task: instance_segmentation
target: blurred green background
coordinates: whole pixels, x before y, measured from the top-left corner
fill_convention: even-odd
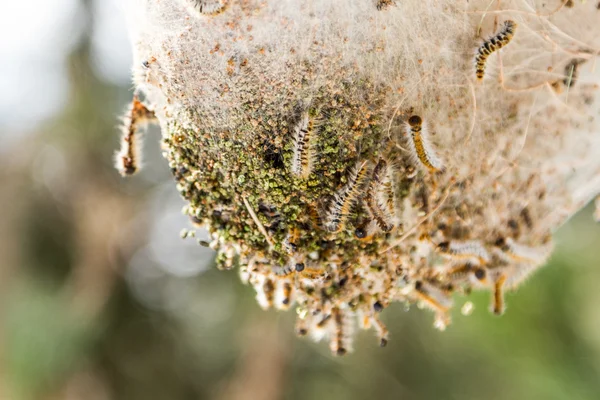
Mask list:
[[[219,272],[212,267],[213,252],[197,245],[193,239],[181,240],[178,232],[189,225],[159,147],[159,131],[150,130],[145,145],[146,168],[135,178],[121,179],[111,165],[113,154],[118,145],[118,116],[132,96],[129,72],[131,61],[125,21],[118,0],[33,0],[0,3],[0,210],[0,399],[136,400],[197,399],[600,399],[600,226],[593,223],[589,206],[572,219],[557,235],[558,249],[549,264],[515,294],[509,294],[507,314],[499,319],[488,313],[488,293],[475,293],[468,299],[458,298],[452,326],[444,333],[432,329],[433,316],[427,312],[395,305],[382,314],[392,333],[389,346],[381,350],[371,332],[360,332],[353,354],[339,359],[331,356],[325,343],[317,344],[293,337],[293,313],[262,312],[256,304],[252,288],[240,284],[236,272]],[[469,317],[460,314],[460,306],[469,299],[475,304],[475,312]]]

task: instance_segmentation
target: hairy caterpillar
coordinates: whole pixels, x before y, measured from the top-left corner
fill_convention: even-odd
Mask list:
[[[547,246],[531,247],[519,244],[510,238],[501,238],[496,241],[496,245],[500,248],[505,256],[512,261],[522,263],[542,264],[546,261],[550,254],[553,246]]]
[[[482,45],[478,49],[475,59],[476,75],[478,81],[482,81],[484,77],[487,58],[495,51],[499,50],[505,46],[510,42],[514,35],[517,25],[513,20],[507,20],[497,34],[490,38],[484,41]]]
[[[283,243],[284,247],[289,254],[291,254],[297,251],[298,246],[298,242],[300,235],[300,230],[296,227],[292,227],[289,231]]]
[[[415,292],[417,295],[417,297],[435,311],[439,313],[444,313],[448,311],[452,304],[452,299],[446,295],[443,291],[433,286],[434,285],[427,284],[421,281],[417,281],[415,284]]]
[[[227,6],[227,0],[181,0],[187,7],[203,15],[215,15],[219,14],[225,10]]]
[[[294,138],[294,151],[291,168],[292,173],[296,176],[306,179],[311,174],[314,159],[312,139],[314,126],[313,122],[309,117],[308,112],[305,112],[294,128],[295,135]]]
[[[275,285],[272,279],[266,277],[263,282],[255,284],[255,289],[257,293],[256,297],[259,304],[262,308],[266,310],[273,306],[275,291]]]
[[[286,263],[285,265],[281,266],[274,266],[272,269],[276,276],[283,277],[283,276],[287,276],[293,273],[294,269],[294,265],[290,263]]]
[[[366,161],[359,165],[351,175],[348,181],[348,183],[337,192],[332,203],[329,208],[326,215],[325,228],[330,232],[336,232],[340,230],[346,219],[350,211],[350,208],[358,197],[366,177],[368,170],[367,163]]]
[[[387,328],[384,323],[380,320],[378,316],[374,315],[369,319],[373,322],[373,326],[377,333],[380,347],[384,347],[387,345],[389,337],[389,332]]]
[[[347,315],[337,307],[332,309],[333,325],[333,331],[330,342],[330,348],[333,354],[341,356],[351,350],[350,346],[352,332],[351,331],[351,325],[348,320]]]
[[[286,310],[290,307],[293,302],[293,290],[292,283],[288,280],[281,280],[278,286],[276,296],[276,304],[277,308],[282,310]]]
[[[383,176],[386,170],[387,163],[381,158],[373,171],[371,180],[367,192],[365,200],[368,211],[379,229],[380,229],[384,232],[388,232],[392,230],[394,226],[393,224],[392,217],[388,212],[385,205],[380,204],[378,197],[382,184]]]
[[[486,249],[479,241],[472,240],[470,241],[451,241],[438,244],[437,249],[443,254],[451,258],[460,259],[477,259],[482,265],[490,261],[490,257]]]
[[[492,313],[496,315],[501,315],[505,312],[504,291],[504,284],[506,280],[506,276],[502,273],[494,282],[493,296],[492,309]]]
[[[395,220],[393,224],[397,224],[396,217],[397,219],[396,210],[396,191],[395,182],[394,178],[396,174],[396,167],[393,163],[389,163],[387,167],[386,177],[386,181],[384,185],[384,189],[383,193],[385,205],[390,216]]]
[[[480,282],[485,280],[486,276],[486,270],[483,268],[474,266],[469,263],[455,267],[446,273],[446,275],[453,282],[460,282],[471,281],[471,277],[475,277]]]
[[[419,162],[428,169],[433,172],[440,172],[444,170],[443,164],[440,158],[435,153],[428,139],[428,134],[426,129],[420,116],[414,115],[408,119],[407,130],[409,148],[414,159]]]
[[[115,155],[115,164],[116,168],[122,176],[130,176],[136,173],[141,167],[141,138],[138,129],[143,125],[156,122],[156,117],[153,111],[149,110],[139,99],[135,94],[128,108],[124,117],[124,122],[121,140],[121,148]]]

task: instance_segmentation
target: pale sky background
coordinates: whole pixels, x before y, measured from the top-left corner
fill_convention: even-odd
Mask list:
[[[64,57],[81,40],[83,22],[78,0],[44,0],[10,1],[0,1],[0,153],[7,150],[16,137],[31,132],[41,123],[61,111],[67,100],[69,85]],[[94,64],[100,79],[119,85],[127,85],[130,81],[131,52],[123,12],[120,8],[121,0],[96,0],[94,4],[95,28],[92,39]]]
[[[66,58],[81,39],[85,22],[78,0],[41,0],[15,1],[0,0],[0,158],[13,149],[28,135],[43,133],[43,124],[62,112],[68,100],[70,87]],[[164,159],[160,155],[158,130],[151,130],[145,144],[146,166],[136,179],[153,188],[145,203],[140,205],[138,218],[152,219],[147,243],[130,261],[126,276],[133,289],[148,306],[163,302],[164,298],[179,299],[186,296],[180,285],[167,296],[169,277],[178,281],[205,271],[212,263],[214,251],[198,245],[195,239],[182,240],[179,235],[182,228],[191,227],[188,218],[180,213],[184,203],[177,193]],[[93,4],[94,28],[92,35],[92,64],[98,78],[108,83],[123,87],[131,87],[130,72],[132,57],[123,7],[125,0],[95,0]],[[67,167],[60,146],[48,142],[33,163],[34,180],[42,184],[62,179]],[[119,115],[115,115],[115,131],[107,133],[107,139],[118,145]],[[208,239],[207,233],[198,231],[198,237]]]

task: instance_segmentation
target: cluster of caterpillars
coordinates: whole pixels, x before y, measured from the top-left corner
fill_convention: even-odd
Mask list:
[[[263,260],[265,267],[258,269],[254,260],[245,271],[256,290],[259,303],[265,308],[288,309],[293,302],[298,301],[300,308],[297,331],[299,335],[311,334],[315,339],[329,337],[331,350],[338,355],[345,354],[351,347],[352,317],[357,316],[360,327],[367,329],[372,327],[377,331],[380,344],[386,345],[389,333],[377,315],[390,301],[367,301],[363,304],[349,306],[339,300],[343,296],[351,305],[354,297],[364,297],[365,293],[360,291],[350,295],[352,284],[366,278],[362,272],[319,266],[317,261],[309,261],[312,266],[308,269],[304,262],[309,256],[296,254],[299,231],[291,227],[284,244],[290,256],[288,264],[284,266],[269,266],[267,259]],[[429,274],[413,276],[409,273],[391,274],[386,281],[387,293],[401,292],[398,282],[410,283],[403,296],[410,301],[419,301],[436,313],[436,327],[443,328],[449,323],[448,312],[452,305],[452,293],[458,290],[487,289],[492,292],[491,311],[499,316],[504,310],[504,291],[518,286],[538,267],[544,263],[551,251],[551,244],[535,247],[524,246],[509,238],[502,238],[488,244],[478,240],[443,240],[436,243],[426,237],[434,245],[435,253],[447,260],[443,269],[429,269]],[[346,224],[352,208],[361,204],[369,216],[368,223],[355,229],[355,236],[360,239],[368,238],[377,233],[386,234],[393,231],[398,221],[392,187],[397,174],[392,162],[381,156],[375,161],[358,161],[348,174],[346,181],[337,191],[319,217],[323,220],[321,227],[326,235],[337,234],[348,228]],[[421,116],[413,115],[405,121],[405,134],[413,163],[424,171],[432,173],[445,173],[445,167],[430,141]],[[307,111],[302,114],[294,128],[294,146],[290,172],[298,179],[308,179],[311,173],[318,134]],[[338,297],[338,301],[330,301],[329,290]],[[380,277],[369,277],[366,281],[381,279]],[[317,287],[322,291],[315,293]]]
[[[296,263],[294,268],[276,268],[269,264],[269,260],[253,255],[241,269],[242,280],[251,284],[255,288],[257,301],[265,309],[274,307],[280,310],[288,310],[294,303],[298,303],[297,312],[296,333],[300,336],[310,335],[315,341],[328,337],[333,354],[342,355],[352,350],[353,331],[357,321],[360,328],[364,329],[375,328],[380,346],[386,346],[389,332],[378,316],[388,302],[375,296],[366,294],[362,282],[367,281],[383,281],[386,293],[391,293],[398,284],[397,279],[385,271],[376,272],[348,267],[328,268],[315,262],[306,266],[302,263]]]
[[[532,247],[516,243],[512,238],[501,237],[492,244],[486,246],[483,242],[476,240],[460,241],[456,240],[441,242],[436,245],[436,251],[448,260],[446,266],[437,277],[439,281],[448,282],[455,288],[462,285],[470,289],[487,289],[492,292],[491,311],[497,315],[501,315],[505,310],[504,293],[505,289],[514,289],[524,282],[537,268],[544,264],[551,253],[552,247],[550,241],[540,246]],[[435,311],[444,311],[442,307],[438,306]],[[438,300],[437,304],[444,304]],[[438,294],[437,299],[442,297]]]
[[[290,226],[282,247],[287,253],[287,262],[282,265],[274,265],[270,255],[251,251],[243,252],[241,261],[243,278],[254,286],[260,306],[265,308],[275,307],[286,311],[296,302],[300,310],[297,331],[299,335],[311,334],[316,340],[328,336],[333,354],[342,355],[351,350],[352,331],[356,320],[362,329],[374,328],[381,346],[387,345],[388,331],[377,315],[392,301],[402,299],[419,302],[436,312],[436,327],[443,328],[449,323],[448,312],[452,305],[452,293],[463,287],[488,289],[492,291],[492,311],[498,315],[504,311],[504,290],[516,287],[537,267],[544,262],[549,253],[549,248],[533,248],[517,244],[512,238],[503,238],[490,245],[476,240],[433,240],[425,237],[433,246],[435,253],[448,261],[444,269],[428,269],[425,275],[412,273],[407,270],[390,271],[387,266],[381,265],[373,271],[369,267],[363,268],[344,267],[340,260],[324,260],[304,252],[298,248],[300,229]],[[345,181],[322,210],[310,210],[315,214],[313,228],[321,231],[323,236],[333,237],[349,229],[348,220],[352,210],[358,208],[364,210],[367,216],[366,222],[355,228],[353,234],[357,239],[368,240],[378,235],[392,234],[399,223],[396,207],[394,185],[398,178],[397,161],[383,155],[374,160],[359,160],[348,174]],[[293,151],[288,171],[297,179],[308,180],[313,172],[319,137],[316,111],[304,110],[293,127]],[[126,114],[121,150],[117,155],[117,167],[123,175],[130,175],[139,170],[139,128],[141,124],[155,121],[155,115],[135,96]],[[435,151],[422,118],[416,114],[405,119],[405,137],[412,164],[426,173],[436,174],[445,172],[444,164]],[[364,282],[385,282],[376,292],[365,291]],[[228,257],[232,260],[239,250],[229,247]],[[268,213],[277,216],[277,211],[269,208]]]
[[[327,209],[323,213],[323,226],[329,233],[336,233],[342,230],[350,214],[352,207],[360,200],[364,200],[364,205],[370,217],[365,225],[356,229],[356,236],[362,240],[377,230],[386,233],[393,230],[397,218],[395,214],[393,185],[394,185],[395,168],[393,164],[382,157],[374,163],[367,160],[359,161],[347,177],[346,184],[337,190]],[[316,142],[318,137],[315,127],[314,119],[308,111],[304,111],[293,128],[294,136],[293,156],[290,168],[291,173],[298,178],[307,180],[312,172],[317,150]],[[429,140],[429,135],[421,116],[413,115],[406,122],[406,136],[413,163],[433,173],[443,173],[445,169],[442,161],[435,151]]]
[[[383,266],[373,269],[366,266],[352,267],[309,259],[307,265],[297,260],[295,250],[289,250],[292,255],[288,266],[278,267],[269,264],[269,259],[253,256],[242,270],[243,280],[249,282],[254,286],[259,304],[266,309],[273,307],[282,310],[288,310],[294,303],[298,303],[297,334],[301,336],[310,335],[317,341],[328,337],[332,353],[342,355],[350,351],[354,327],[375,330],[381,347],[388,343],[388,331],[378,315],[392,300],[402,300],[421,303],[435,313],[435,326],[441,330],[450,323],[449,312],[453,304],[452,295],[456,291],[466,293],[473,289],[484,289],[492,292],[491,311],[498,316],[505,310],[504,292],[517,287],[540,266],[544,264],[552,249],[550,242],[538,247],[531,247],[516,243],[512,238],[503,237],[490,244],[477,240],[452,240],[435,243],[427,236],[420,239],[433,244],[433,253],[444,258],[443,267],[428,268],[421,272],[403,270],[393,271]],[[365,286],[365,282],[380,282],[377,290],[373,293]]]
[[[286,262],[274,261],[271,254],[220,242],[228,259],[228,265],[233,265],[233,258],[239,256],[242,278],[254,287],[259,304],[265,309],[273,307],[284,310],[298,304],[297,334],[301,336],[310,334],[315,339],[328,338],[332,352],[339,356],[351,351],[353,330],[357,320],[359,328],[375,330],[381,347],[387,345],[389,333],[378,314],[393,301],[419,302],[435,312],[437,328],[444,328],[449,322],[448,312],[452,306],[452,293],[474,289],[486,289],[492,292],[491,310],[495,315],[504,312],[504,292],[521,284],[534,270],[545,262],[551,251],[550,243],[537,247],[526,246],[505,235],[494,240],[458,240],[443,234],[432,239],[426,232],[417,240],[431,246],[429,257],[443,260],[443,268],[413,268],[391,265],[415,261],[397,254],[369,265],[349,265],[337,254],[330,259],[306,252],[298,247],[300,230],[290,225],[281,247],[287,253],[283,258]],[[313,226],[324,237],[335,239],[351,231],[354,238],[368,242],[372,239],[393,236],[400,223],[395,186],[399,176],[398,159],[385,152],[373,159],[358,159],[322,208],[308,206]],[[294,179],[307,182],[313,174],[319,149],[318,110],[308,108],[301,112],[292,128],[294,150],[287,168]],[[125,115],[121,149],[116,155],[116,167],[123,176],[132,175],[140,169],[140,126],[157,121],[154,112],[143,104],[136,95]],[[446,174],[446,167],[430,138],[426,123],[420,115],[413,115],[404,119],[404,136],[412,165],[425,174]],[[508,19],[495,35],[480,45],[475,58],[475,75],[477,80],[483,80],[488,56],[509,44],[518,24]],[[201,15],[215,15],[224,11],[229,3],[225,0],[180,0]],[[566,68],[570,68],[569,80],[564,84],[570,86],[575,82],[579,60]],[[358,209],[366,216],[350,229],[353,212]],[[393,0],[378,0],[376,8],[382,10],[394,4]],[[268,207],[268,213],[277,214],[277,210]],[[219,241],[217,229],[215,242]]]

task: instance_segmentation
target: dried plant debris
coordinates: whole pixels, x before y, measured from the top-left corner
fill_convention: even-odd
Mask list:
[[[600,44],[597,10],[588,3],[567,10],[563,1],[523,2],[441,1],[434,6],[418,1],[353,1],[342,7],[324,0],[225,1],[146,0],[142,16],[132,26],[135,60],[134,83],[162,127],[164,152],[192,223],[209,229],[219,269],[238,267],[243,281],[253,286],[260,307],[297,310],[297,335],[329,340],[332,353],[342,355],[351,351],[354,328],[373,329],[380,345],[385,346],[391,336],[379,316],[393,301],[417,304],[433,311],[435,328],[446,329],[455,301],[474,290],[490,291],[492,313],[501,314],[505,309],[504,292],[517,288],[551,256],[553,231],[600,192],[600,155],[598,86],[592,75],[577,66],[598,56]],[[131,113],[124,138],[136,131],[136,120]],[[480,44],[478,32],[494,35]],[[551,90],[565,81],[566,93]],[[474,74],[472,53],[478,47]]]

